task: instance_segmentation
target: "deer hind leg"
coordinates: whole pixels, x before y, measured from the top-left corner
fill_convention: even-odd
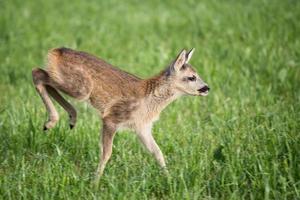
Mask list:
[[[62,92],[63,91],[68,91],[72,92],[72,89],[68,89],[67,84],[57,82],[53,77],[49,76],[48,72],[42,69],[38,68],[32,70],[33,81],[37,90],[41,97],[49,114],[49,118],[47,122],[46,122],[44,126],[44,130],[50,129],[50,128],[54,127],[57,122],[59,118],[59,116],[51,100],[50,95],[55,100],[68,112],[70,119],[70,127],[71,129],[75,126],[77,117],[77,113],[74,107],[68,102],[58,93],[57,89],[63,88]],[[77,96],[73,94],[70,94],[75,98],[79,96]],[[79,95],[83,95],[80,92]]]
[[[49,85],[46,85],[46,88],[49,94],[60,104],[69,115],[70,121],[69,120],[70,129],[71,129],[75,126],[77,118],[77,113],[75,108],[67,101],[63,98],[55,88]]]
[[[49,115],[48,119],[45,123],[44,126],[44,130],[50,129],[50,128],[54,127],[58,120],[59,120],[59,116],[49,95],[47,91],[46,86],[47,82],[49,82],[49,77],[46,71],[43,70],[39,68],[35,68],[37,69],[33,69],[32,72],[33,82],[35,86],[37,91],[42,99],[43,102],[46,108]]]

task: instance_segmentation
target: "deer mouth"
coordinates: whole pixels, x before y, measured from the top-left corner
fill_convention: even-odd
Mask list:
[[[205,86],[203,87],[198,90],[201,96],[207,96],[210,89],[208,86]]]

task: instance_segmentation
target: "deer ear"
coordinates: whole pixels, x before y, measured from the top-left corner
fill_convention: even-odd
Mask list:
[[[194,52],[195,48],[192,48],[186,55],[186,63],[188,63],[192,56]]]
[[[179,71],[181,68],[186,62],[186,51],[184,48],[178,55],[173,65],[173,67],[175,71]]]

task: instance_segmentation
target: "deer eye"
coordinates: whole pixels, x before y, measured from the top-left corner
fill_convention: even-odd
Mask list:
[[[195,81],[196,80],[196,76],[194,75],[191,77],[186,78],[190,81]]]

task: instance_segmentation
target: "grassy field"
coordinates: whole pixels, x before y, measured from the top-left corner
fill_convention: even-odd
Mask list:
[[[0,199],[225,199],[300,199],[300,2],[291,0],[219,1],[215,0],[161,1],[96,1],[41,1],[1,0],[0,6]],[[170,177],[163,176],[154,160],[139,143],[131,132],[120,132],[115,138],[113,154],[99,186],[95,188],[90,184],[98,161],[98,140],[101,124],[95,111],[89,105],[72,101],[79,112],[77,127],[71,132],[68,127],[68,115],[57,105],[61,117],[59,124],[46,134],[41,130],[47,116],[43,105],[32,84],[31,69],[43,65],[48,49],[63,46],[90,52],[125,70],[144,78],[154,75],[164,68],[182,48],[197,47],[191,62],[211,88],[210,95],[205,98],[197,97],[184,97],[171,104],[162,114],[154,129],[154,135],[168,162]]]

